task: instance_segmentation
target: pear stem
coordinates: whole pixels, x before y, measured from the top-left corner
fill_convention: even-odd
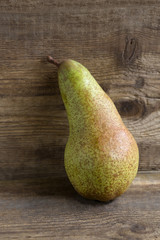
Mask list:
[[[60,65],[60,63],[59,63],[54,59],[50,56],[47,56],[47,61],[57,66],[58,68]]]

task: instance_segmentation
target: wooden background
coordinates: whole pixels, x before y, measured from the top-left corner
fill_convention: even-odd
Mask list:
[[[82,1],[66,0],[60,1],[43,0],[7,1],[0,1],[0,180],[11,179],[35,178],[49,176],[61,177],[65,175],[63,163],[63,154],[68,135],[68,122],[57,84],[57,68],[46,62],[46,57],[49,53],[58,60],[69,58],[79,61],[87,67],[102,87],[114,101],[125,123],[134,136],[138,143],[140,152],[140,161],[139,170],[160,170],[160,15],[160,6],[159,1],[127,1],[123,0],[113,1]]]
[[[160,240],[160,171],[160,119],[160,1],[156,0],[78,0],[23,0],[19,1],[1,0],[0,5],[0,239],[23,239],[90,240],[143,240]],[[98,82],[114,101],[125,123],[136,139],[140,150],[140,157],[139,174],[128,191],[123,196],[108,204],[100,203],[83,199],[74,191],[66,176],[63,161],[63,154],[68,135],[68,124],[66,114],[58,87],[57,76],[57,69],[46,61],[46,55],[51,55],[59,61],[65,58],[69,58],[79,61],[87,67]]]

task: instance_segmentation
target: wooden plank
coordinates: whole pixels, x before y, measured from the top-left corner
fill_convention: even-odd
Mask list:
[[[70,239],[78,240],[82,239],[89,240],[95,240],[110,239],[119,240],[123,239],[150,240],[160,239],[160,189],[160,173],[140,173],[126,193],[109,203],[104,203],[84,199],[75,192],[69,182],[66,178],[55,178],[31,179],[20,181],[0,181],[0,239],[42,239]]]
[[[16,179],[34,177],[46,177],[52,175],[56,177],[65,176],[63,164],[63,153],[68,135],[68,124],[66,115],[59,91],[57,80],[57,70],[46,62],[46,55],[51,54],[59,60],[66,58],[71,58],[79,61],[87,67],[102,87],[110,96],[115,103],[126,125],[133,134],[138,143],[140,151],[140,163],[139,170],[160,170],[160,82],[160,64],[159,60],[160,50],[160,23],[159,19],[160,5],[159,1],[144,0],[130,1],[125,0],[111,1],[83,1],[67,0],[61,1],[23,0],[19,1],[0,1],[0,112],[0,179]]]

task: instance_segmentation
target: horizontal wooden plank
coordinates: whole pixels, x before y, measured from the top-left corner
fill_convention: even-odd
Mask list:
[[[160,4],[156,1],[146,0],[128,1],[124,0],[112,1],[84,1],[66,0],[62,2],[46,0],[45,2],[41,0],[13,1],[0,1],[0,123],[0,179],[18,179],[34,177],[65,176],[63,161],[63,154],[68,135],[68,125],[67,118],[58,87],[56,68],[46,62],[46,57],[49,53],[58,59],[71,58],[80,62],[87,67],[102,87],[114,101],[125,123],[136,139],[140,150],[140,161],[139,170],[160,170],[160,164],[160,81],[160,64],[159,60],[160,52],[160,23],[159,18]]]
[[[58,1],[52,1],[50,0],[43,2],[43,0],[36,0],[34,1],[30,0],[18,2],[11,2],[8,0],[4,1],[6,2],[1,2],[0,5],[2,10],[5,11],[13,11],[13,8],[18,11],[28,10],[32,10],[36,11],[37,10],[41,10],[43,7],[48,9],[48,7],[55,7],[59,9],[71,8],[73,9],[73,5],[76,8],[82,7],[86,9],[91,11],[91,10],[95,9],[95,7],[99,8],[100,6],[102,9],[103,5],[105,7],[129,7],[143,6],[143,8],[150,6],[154,6],[159,4],[158,3],[156,0],[141,0],[143,1],[136,0],[138,1],[132,0],[128,1],[124,0],[112,1],[107,1],[103,0],[99,1],[91,2],[91,0],[89,0],[86,2],[82,1],[84,0],[77,1],[79,2],[74,1],[64,0],[63,3],[58,4]]]
[[[0,181],[0,239],[38,239],[71,239],[78,240],[83,239],[87,240],[94,239],[115,239],[138,239],[154,240],[160,238],[160,230],[159,226],[160,218],[160,173],[148,173],[139,174],[127,192],[113,201],[108,203],[104,203],[84,199],[76,193],[66,178],[54,178],[32,179],[9,181]]]

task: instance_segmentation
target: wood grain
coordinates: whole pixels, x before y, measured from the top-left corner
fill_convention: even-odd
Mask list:
[[[111,202],[107,203],[103,203],[96,201],[92,201],[84,199],[75,192],[69,182],[66,178],[50,178],[7,181],[0,181],[0,239],[6,240],[11,239],[52,239],[59,240],[63,239],[72,240],[102,240],[106,239],[111,240],[126,240],[130,239],[139,240],[151,240],[160,239],[160,230],[159,226],[160,218],[160,174],[152,173],[142,173],[137,176],[132,185],[125,194]]]
[[[112,1],[77,1],[73,0],[55,1],[30,0],[14,1],[7,0],[0,2],[0,119],[0,179],[5,180],[29,178],[38,178],[51,176],[58,177],[64,177],[65,173],[63,165],[63,153],[68,135],[68,125],[67,118],[58,88],[56,68],[46,62],[46,57],[49,53],[59,60],[66,58],[71,58],[81,62],[89,69],[98,82],[114,101],[126,125],[134,136],[138,143],[140,151],[140,163],[139,170],[160,170],[160,63],[159,59],[160,53],[160,21],[159,17],[160,7],[159,1],[149,0],[128,1],[124,0]]]

